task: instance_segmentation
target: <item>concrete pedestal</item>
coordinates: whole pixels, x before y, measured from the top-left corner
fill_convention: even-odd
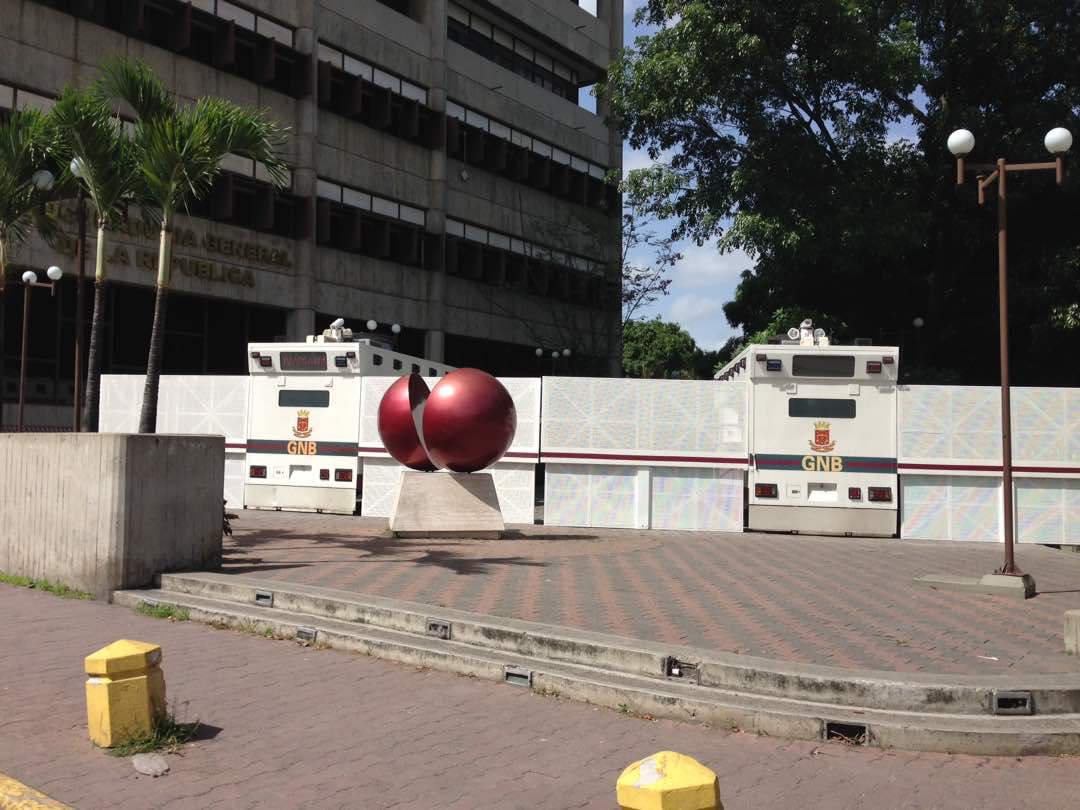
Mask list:
[[[404,472],[400,479],[389,527],[395,536],[404,538],[447,537],[490,539],[500,539],[505,528],[492,476],[488,473]]]
[[[971,577],[940,575],[914,577],[914,584],[938,590],[947,590],[1007,596],[1023,600],[1036,596],[1036,586],[1032,577],[1027,574],[1017,576],[1011,575],[989,574],[979,577]]]

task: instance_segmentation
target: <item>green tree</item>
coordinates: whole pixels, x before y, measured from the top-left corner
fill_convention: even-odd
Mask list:
[[[656,378],[684,377],[691,376],[697,346],[692,337],[676,323],[666,322],[657,317],[652,320],[631,320],[623,326],[623,359],[624,373],[629,377]]]
[[[181,105],[175,94],[143,63],[123,58],[109,60],[103,67],[99,87],[103,97],[127,103],[137,115],[133,143],[142,189],[142,196],[160,226],[155,305],[139,430],[142,434],[155,432],[164,328],[172,265],[172,240],[176,216],[191,202],[205,198],[219,173],[221,160],[231,153],[263,163],[275,185],[284,186],[287,169],[280,153],[285,131],[263,111],[247,108],[218,97],[203,96],[190,106]]]
[[[69,86],[63,90],[50,113],[58,134],[58,148],[64,161],[70,161],[76,181],[82,186],[96,213],[97,230],[95,268],[95,288],[91,326],[85,400],[81,421],[82,431],[98,431],[103,321],[106,304],[106,255],[108,230],[118,225],[126,215],[127,203],[133,200],[140,181],[133,143],[125,136],[120,119],[111,113],[96,89],[80,89]]]
[[[56,179],[61,173],[55,159],[56,133],[49,118],[35,109],[14,112],[5,120],[0,120],[0,306],[2,306],[6,289],[6,277],[12,251],[36,230],[50,243],[58,233],[53,221],[45,215],[45,204],[62,188]],[[5,349],[4,336],[0,332],[0,426],[3,421],[3,386]]]
[[[702,241],[716,236],[720,250],[744,249],[754,262],[724,313],[748,338],[768,327],[776,310],[821,311],[847,323],[851,334],[901,344],[910,359],[934,360],[960,370],[968,383],[996,380],[997,344],[985,335],[996,326],[994,212],[978,209],[972,187],[954,189],[954,167],[944,144],[950,130],[965,125],[978,136],[974,160],[1040,160],[1042,134],[1052,125],[1075,126],[1080,105],[1080,61],[1074,59],[1080,16],[1053,0],[940,0],[924,1],[802,0],[778,5],[742,0],[649,0],[636,19],[652,27],[615,63],[600,88],[631,145],[667,161],[630,174],[624,186],[633,205],[677,223],[674,234]],[[1010,258],[1014,353],[1026,359],[1015,371],[1016,382],[1080,382],[1080,365],[1056,362],[1062,350],[1080,350],[1080,330],[1067,315],[1080,299],[1080,248],[1073,225],[1080,214],[1080,196],[1074,183],[1059,191],[1044,175],[1017,176],[1010,189]],[[910,137],[895,139],[898,127]]]

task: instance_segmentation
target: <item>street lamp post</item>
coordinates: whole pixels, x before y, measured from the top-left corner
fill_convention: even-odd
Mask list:
[[[1072,145],[1072,136],[1068,130],[1059,127],[1048,131],[1043,143],[1055,160],[1049,162],[1009,164],[1005,159],[998,159],[996,164],[981,164],[965,165],[965,158],[974,149],[975,136],[966,129],[955,130],[949,137],[947,144],[950,151],[957,158],[956,171],[957,186],[965,183],[965,172],[972,171],[976,173],[979,205],[985,204],[985,191],[996,179],[998,188],[998,253],[999,325],[1003,491],[1003,513],[1005,552],[1004,564],[996,573],[1017,576],[1024,574],[1015,563],[1014,547],[1010,376],[1008,342],[1006,176],[1011,172],[1054,170],[1057,184],[1062,185],[1064,181],[1064,155]]]
[[[24,418],[28,349],[29,322],[30,312],[30,295],[32,286],[49,288],[51,295],[55,296],[57,283],[63,276],[62,270],[56,266],[50,266],[47,271],[49,282],[38,282],[36,273],[31,270],[25,271],[21,277],[24,285],[23,298],[23,308],[21,344],[20,379],[17,418],[17,430],[21,432],[24,428]]]

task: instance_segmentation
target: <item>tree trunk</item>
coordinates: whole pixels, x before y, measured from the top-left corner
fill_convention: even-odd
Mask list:
[[[139,428],[139,433],[155,433],[156,429],[159,383],[163,345],[163,336],[168,292],[168,288],[158,285],[156,289],[154,317],[152,329]]]
[[[158,276],[156,290],[154,316],[148,358],[139,428],[140,433],[156,433],[159,380],[160,376],[169,281],[171,266],[171,256],[172,238],[171,227],[164,225],[160,235]]]
[[[4,334],[6,327],[3,316],[6,284],[6,240],[0,237],[0,432],[3,432],[4,418],[4,395],[5,357],[6,346],[4,340]]]
[[[97,236],[95,274],[95,289],[89,346],[86,384],[83,409],[81,416],[81,431],[86,432],[98,432],[99,426],[101,359],[102,345],[101,332],[103,327],[106,304],[106,231],[103,225],[99,224]]]
[[[81,432],[99,432],[99,418],[102,340],[101,336],[106,305],[106,284],[104,279],[95,281],[95,289],[91,327],[84,408],[82,413]]]

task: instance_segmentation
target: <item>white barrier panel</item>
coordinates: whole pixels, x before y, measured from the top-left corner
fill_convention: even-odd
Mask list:
[[[642,528],[721,531],[743,531],[744,470],[716,468],[579,464],[560,464],[548,462],[545,469],[544,521],[546,525],[617,528]]]
[[[910,539],[1002,542],[1002,490],[1000,476],[902,475],[901,480],[901,538]],[[1063,545],[1080,545],[1080,480],[1059,477],[1053,478],[1026,477],[1014,479],[1014,513],[1017,542]]]
[[[540,417],[540,388],[541,382],[539,378],[498,378],[510,394],[515,406],[517,417],[517,428],[514,440],[504,457],[506,459],[519,459],[536,462],[539,451]],[[377,420],[378,408],[385,391],[400,377],[364,377],[362,384],[359,443],[359,456],[389,458],[378,435]],[[430,389],[442,378],[424,378]]]
[[[718,383],[713,381],[546,377],[543,381],[542,461],[559,464],[644,465],[745,468],[747,464],[746,383]]]
[[[1000,473],[1001,457],[1000,388],[986,386],[899,386],[899,465],[901,473],[907,470],[944,475],[995,475]],[[1050,388],[1012,388],[1013,462],[1017,476],[1080,476],[1080,389]]]
[[[1003,541],[1002,525],[1000,389],[990,386],[900,386],[899,391],[899,470],[901,478],[901,537],[915,539]],[[1080,544],[1080,389],[1013,388],[1011,393],[1016,534],[1019,543]]]
[[[242,508],[246,458],[245,441],[246,432],[248,376],[204,375],[168,375],[160,377],[157,428],[159,433],[224,435],[226,442],[224,488],[223,496],[229,508]],[[137,432],[144,384],[144,375],[102,375],[99,425],[101,432]]]
[[[484,471],[492,474],[503,518],[506,523],[534,523],[535,464],[500,462]],[[362,491],[361,512],[363,516],[390,518],[393,509],[394,499],[400,475],[406,469],[391,458],[367,457],[362,459]]]

